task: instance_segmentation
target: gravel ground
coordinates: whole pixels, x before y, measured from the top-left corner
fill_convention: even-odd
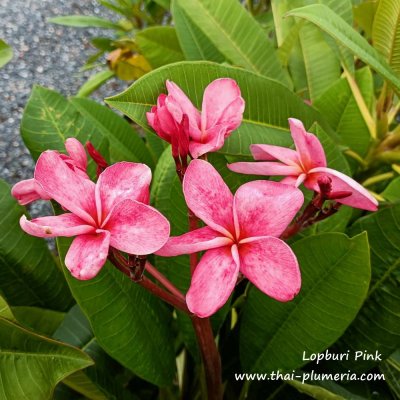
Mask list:
[[[11,184],[32,177],[34,164],[20,136],[19,129],[23,111],[33,85],[37,84],[54,89],[65,95],[73,95],[85,81],[90,73],[79,73],[79,69],[84,63],[89,55],[95,52],[91,47],[89,39],[109,32],[98,29],[79,29],[50,24],[46,21],[49,17],[74,14],[93,15],[115,19],[115,15],[111,14],[94,0],[73,1],[69,0],[0,0],[0,37],[13,47],[14,53],[13,60],[0,70],[0,177]],[[111,81],[95,94],[95,99],[101,101],[104,97],[118,92],[126,85]],[[47,213],[46,205],[36,203],[31,209],[32,215]]]

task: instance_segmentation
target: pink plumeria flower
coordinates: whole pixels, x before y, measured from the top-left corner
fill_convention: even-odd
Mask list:
[[[149,186],[151,179],[151,172],[147,165],[127,162],[117,163],[105,169],[101,174],[96,184],[73,171],[60,157],[56,151],[46,151],[39,157],[35,170],[34,179],[45,193],[70,212],[61,215],[38,218],[29,221],[25,216],[21,216],[20,225],[25,232],[38,237],[77,236],[73,241],[66,256],[65,263],[73,276],[84,281],[95,277],[107,260],[110,246],[126,253],[138,255],[150,254],[162,247],[169,237],[169,223],[163,215],[147,204],[149,199]]]
[[[82,144],[76,138],[68,138],[65,143],[65,145],[68,155],[57,153],[63,162],[76,173],[87,179],[89,179],[88,175],[86,174],[87,162],[86,152]],[[43,191],[40,185],[33,179],[24,180],[14,185],[12,189],[12,194],[18,201],[20,205],[25,205],[40,199],[46,200],[50,200],[50,198],[45,191]]]
[[[168,95],[162,94],[158,97],[157,104],[147,114],[148,123],[157,133],[163,139],[173,144],[173,137],[177,138],[178,142],[183,143],[184,148],[188,147],[190,153],[193,158],[197,158],[209,152],[214,152],[222,148],[225,140],[241,123],[245,104],[238,86],[234,80],[227,78],[223,78],[212,81],[206,88],[204,92],[201,113],[197,110],[183,91],[173,81],[166,81]],[[188,119],[188,127],[189,143],[187,143],[187,133],[181,128],[185,114]]]
[[[202,160],[193,160],[188,167],[183,183],[183,191],[188,206],[196,216],[208,225],[178,237],[171,237],[165,246],[155,254],[163,256],[174,256],[207,250],[196,267],[186,299],[189,310],[200,317],[209,317],[225,304],[233,290],[237,281],[239,271],[264,293],[280,301],[289,301],[299,292],[301,284],[300,271],[296,257],[289,246],[278,238],[289,224],[303,203],[303,195],[299,189],[278,183],[266,181],[255,181],[242,185],[233,196],[223,179],[210,163]]]
[[[331,198],[338,202],[353,207],[373,211],[377,210],[378,202],[368,191],[353,179],[338,171],[327,167],[326,157],[322,145],[316,136],[306,131],[301,121],[290,117],[289,122],[292,137],[295,144],[296,150],[271,145],[259,144],[251,145],[250,149],[255,160],[259,160],[263,162],[239,162],[228,165],[230,170],[240,173],[271,176],[276,175],[287,176],[280,182],[298,187],[302,183],[309,189],[320,193],[320,182],[329,177],[331,188]]]

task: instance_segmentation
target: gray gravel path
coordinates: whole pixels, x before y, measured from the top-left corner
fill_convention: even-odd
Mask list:
[[[0,70],[0,177],[12,184],[32,176],[34,164],[19,135],[19,127],[24,107],[29,97],[33,85],[37,84],[54,89],[66,95],[73,95],[86,80],[88,73],[83,74],[78,72],[88,56],[95,52],[89,42],[90,38],[109,32],[98,29],[79,29],[49,24],[46,19],[55,16],[81,14],[115,18],[115,15],[111,15],[94,0],[73,1],[69,0],[0,0],[0,37],[14,48],[14,59]],[[120,91],[125,85],[111,81],[94,96],[99,101],[106,96]],[[42,206],[37,206],[32,211],[33,215],[43,211]]]

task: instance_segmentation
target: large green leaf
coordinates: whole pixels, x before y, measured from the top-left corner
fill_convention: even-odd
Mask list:
[[[63,275],[48,248],[44,240],[28,235],[21,230],[19,223],[20,217],[26,212],[10,194],[10,188],[8,184],[0,180],[0,222],[1,226],[0,241],[0,289],[10,305],[40,306],[57,310],[67,310],[71,305],[73,300],[64,279]]]
[[[326,233],[300,240],[292,246],[298,258],[302,273],[302,288],[298,296],[290,303],[281,303],[270,298],[255,288],[251,288],[247,301],[243,309],[240,334],[240,351],[242,364],[244,371],[261,372],[295,369],[304,364],[303,351],[308,354],[321,352],[337,340],[354,318],[362,303],[367,292],[370,276],[369,254],[367,237],[364,233],[351,239],[341,233]]]
[[[356,351],[361,349],[371,353],[377,351],[382,354],[383,358],[389,357],[392,352],[400,346],[400,297],[399,293],[400,277],[400,237],[399,233],[400,219],[400,205],[396,205],[365,217],[357,221],[350,230],[351,234],[367,231],[371,249],[372,276],[371,285],[365,302],[360,312],[341,340],[339,347]],[[356,370],[365,370],[375,365],[377,362],[373,360],[360,360],[346,363]]]
[[[117,361],[140,377],[153,383],[162,386],[170,384],[175,374],[175,358],[170,320],[171,314],[164,304],[140,286],[132,281],[109,263],[107,263],[96,278],[88,281],[80,281],[72,277],[69,272],[64,268],[67,279],[74,297],[89,320],[97,341],[102,348]],[[57,241],[60,254],[63,260],[70,244],[70,239],[60,238]]]
[[[12,59],[13,55],[13,51],[11,47],[5,42],[1,39],[0,40],[0,68],[4,66],[6,64]]]
[[[95,361],[95,365],[91,366],[84,370],[78,371],[64,379],[63,383],[72,388],[86,397],[91,400],[126,399],[130,397],[128,392],[124,390],[121,384],[116,377],[123,369],[119,364],[105,353],[98,344],[90,326],[89,322],[76,304],[68,313],[54,334],[54,338],[79,348],[85,352]]]
[[[392,68],[398,75],[400,72],[400,26],[399,22],[400,18],[400,0],[380,0],[375,15],[372,31],[372,38],[374,47],[381,53]]]
[[[277,54],[272,44],[268,39],[261,27],[253,17],[248,13],[245,10],[237,0],[191,0],[190,2],[185,0],[175,0],[177,6],[181,8],[192,24],[196,25],[213,44],[226,58],[230,62],[237,65],[279,81],[288,85],[288,79],[278,59]]]
[[[400,91],[400,78],[394,72],[380,54],[356,31],[339,16],[332,11],[329,7],[321,4],[315,4],[290,11],[287,15],[303,18],[313,23],[330,35],[346,48],[394,85]]]
[[[93,27],[107,29],[112,29],[121,30],[122,28],[121,26],[109,20],[102,18],[94,16],[72,15],[68,16],[61,16],[48,19],[48,22],[61,25],[82,28],[89,28]]]
[[[249,145],[253,143],[266,143],[285,146],[291,145],[287,118],[292,117],[301,119],[307,128],[315,121],[319,121],[325,129],[326,125],[318,114],[288,89],[274,81],[242,69],[218,65],[210,62],[182,62],[163,67],[146,75],[135,82],[130,88],[118,95],[108,98],[106,102],[124,113],[144,128],[149,129],[145,115],[156,102],[158,95],[166,92],[165,81],[169,79],[177,83],[199,109],[205,87],[213,80],[222,77],[229,77],[236,80],[241,89],[242,97],[246,100],[243,122],[238,130],[232,133],[221,151],[222,154],[237,156],[250,156]]]
[[[50,400],[54,389],[58,382],[74,372],[93,364],[92,360],[82,351],[66,344],[36,334],[18,325],[8,312],[4,313],[4,308],[0,315],[0,379],[2,383],[0,387],[0,398],[6,400],[26,399],[33,400]]]
[[[182,7],[173,0],[171,4],[171,9],[180,45],[184,54],[186,59],[191,61],[200,60],[205,60],[217,62],[221,62],[225,61],[225,57],[215,46],[211,41],[199,27],[197,27],[187,15]]]
[[[135,37],[137,44],[139,45],[140,51],[149,62],[154,69],[164,65],[184,60],[185,59],[176,34],[175,28],[168,26],[156,26],[154,27],[150,27],[137,33]]]
[[[371,143],[371,137],[369,131],[346,79],[340,79],[324,92],[313,104],[320,112],[340,137],[344,144],[363,156],[367,153]],[[374,96],[373,79],[370,69],[366,67],[356,72],[355,77],[361,93],[368,108],[372,108]]]
[[[144,143],[132,127],[120,117],[107,108],[89,99],[74,98],[68,100],[58,93],[51,90],[36,86],[33,90],[24,112],[21,127],[22,136],[34,159],[37,159],[41,152],[50,149],[64,151],[64,142],[69,137],[75,137],[83,143],[90,139],[96,148],[109,147],[110,162],[123,161],[130,161],[143,162],[152,167],[153,161]]]

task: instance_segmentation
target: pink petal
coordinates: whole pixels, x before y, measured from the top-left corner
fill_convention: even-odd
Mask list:
[[[301,207],[304,201],[304,197],[301,191],[294,187],[276,182],[266,181],[252,181],[241,186],[237,191],[234,198],[234,207],[240,228],[240,239],[261,236],[272,236],[279,237],[292,220]]]
[[[44,190],[36,183],[35,179],[31,179],[25,180],[19,182],[12,187],[11,193],[14,198],[16,198],[19,204],[24,205],[28,204],[32,202],[40,199],[49,200],[50,198]]]
[[[297,182],[299,177],[297,176],[287,176],[281,180],[280,183],[289,185],[298,187]],[[302,175],[304,175],[303,173]]]
[[[220,126],[215,126],[202,134],[201,142],[196,141],[193,137],[189,145],[190,153],[193,158],[197,158],[209,152],[214,152],[222,148],[224,144],[226,129]]]
[[[171,237],[168,241],[156,254],[162,256],[175,256],[183,254],[189,254],[201,251],[228,245],[228,244],[232,244],[232,240],[223,236],[219,233],[208,227],[203,227],[177,237]]]
[[[250,145],[250,150],[255,160],[266,161],[273,161],[277,160],[283,163],[288,165],[295,166],[300,164],[298,154],[297,152],[291,149],[284,147],[271,145],[259,144]]]
[[[166,85],[168,91],[168,95],[165,101],[166,106],[176,122],[179,123],[182,121],[183,114],[187,115],[189,119],[189,123],[191,132],[196,136],[200,134],[200,112],[196,109],[192,103],[183,91],[174,82],[167,80]]]
[[[326,167],[327,164],[324,150],[320,142],[316,136],[310,133],[306,132],[302,122],[299,119],[289,118],[289,123],[292,136],[298,153],[304,168],[306,171],[312,168],[319,167]]]
[[[231,253],[231,246],[227,246],[216,249],[208,250],[203,256],[196,268],[194,272],[189,290],[186,296],[186,300],[189,310],[200,317],[207,317],[213,314],[226,303],[234,288],[236,283],[239,269],[239,265],[235,262]]]
[[[111,235],[110,243],[112,247],[131,254],[140,255],[151,254],[160,249],[168,241],[170,230],[170,226],[168,220],[157,210],[149,206],[133,200],[124,200],[113,207],[108,220],[102,228],[109,231]]]
[[[248,243],[241,245],[239,250],[241,262],[240,271],[260,290],[269,296],[279,301],[287,302],[293,299],[299,293],[301,286],[301,276],[299,267],[296,256],[288,245],[280,239],[272,237],[264,237]]]
[[[69,237],[94,232],[95,228],[74,214],[69,213],[56,216],[52,216],[44,217],[28,220],[24,214],[20,220],[20,226],[28,234],[39,237],[56,237],[60,236]]]
[[[213,229],[229,237],[234,231],[233,214],[233,196],[228,187],[219,174],[211,164],[202,160],[193,160],[186,171],[183,183],[183,190],[188,207],[192,210],[195,215],[202,220]]]
[[[150,168],[144,164],[128,162],[119,162],[105,169],[100,175],[96,185],[96,202],[99,216],[101,216],[100,221],[105,219],[115,204],[127,199],[134,200],[144,203],[148,203],[149,199],[149,187],[152,177]]]
[[[107,260],[110,242],[110,234],[106,231],[99,230],[94,234],[81,235],[74,239],[67,253],[65,260],[65,264],[75,278],[82,280],[86,280],[94,278],[96,276]]]
[[[216,125],[224,125],[227,130],[231,131],[235,129],[240,125],[245,105],[244,101],[241,97],[240,88],[234,80],[227,78],[222,78],[212,81],[206,88],[204,92],[202,105],[201,124],[202,131],[207,130]]]
[[[341,172],[328,168],[316,168],[310,171],[304,184],[307,188],[315,191],[319,191],[318,178],[322,176],[328,176],[332,181],[332,192],[343,191],[349,191],[353,193],[348,197],[335,200],[338,202],[353,207],[363,209],[370,211],[376,211],[378,207],[378,202],[367,190],[354,180]]]
[[[87,165],[87,157],[86,152],[84,147],[77,139],[73,138],[68,138],[65,143],[65,147],[70,157],[75,161],[76,165],[84,171],[86,171]]]
[[[278,162],[236,162],[238,163],[227,164],[228,168],[232,171],[240,173],[258,175],[272,176],[279,175],[299,175],[302,171],[296,166],[289,166],[285,164]]]
[[[56,152],[52,151],[45,151],[39,158],[35,170],[35,179],[48,194],[53,199],[62,205],[66,209],[70,211],[89,223],[91,225],[95,223],[96,216],[95,195],[95,184],[89,180],[82,177],[73,172],[62,160]]]

